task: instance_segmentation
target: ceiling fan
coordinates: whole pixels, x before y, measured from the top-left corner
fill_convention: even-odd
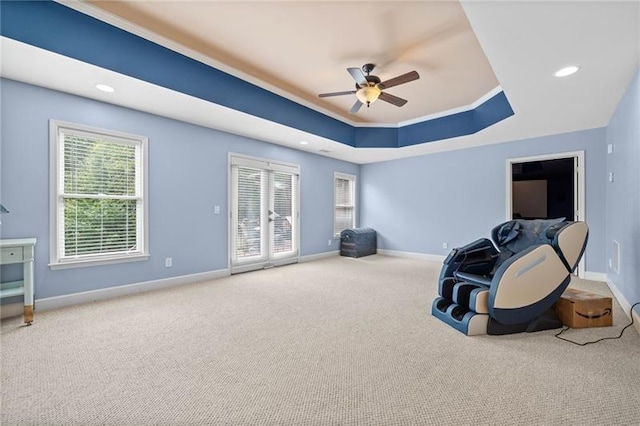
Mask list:
[[[375,67],[375,64],[368,63],[359,68],[347,68],[347,70],[356,82],[356,90],[337,92],[318,94],[319,98],[355,94],[357,98],[355,103],[350,110],[350,113],[354,114],[358,112],[364,103],[369,107],[371,103],[379,99],[400,107],[406,104],[407,100],[398,97],[382,91],[385,89],[419,79],[419,75],[415,70],[401,75],[383,82],[379,77],[370,74]]]

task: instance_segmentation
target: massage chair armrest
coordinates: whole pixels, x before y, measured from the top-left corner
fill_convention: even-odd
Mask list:
[[[499,253],[496,249],[491,241],[485,238],[474,241],[464,246],[453,249],[444,261],[444,265],[441,274],[441,279],[448,277],[453,277],[454,272],[466,272],[478,275],[486,275],[492,270],[498,257]]]
[[[542,314],[554,304],[559,298],[570,282],[570,275],[564,263],[551,245],[545,244],[532,246],[521,252],[514,255],[501,264],[494,275],[490,289],[488,302],[490,315],[499,322],[503,324],[517,324],[525,322]]]

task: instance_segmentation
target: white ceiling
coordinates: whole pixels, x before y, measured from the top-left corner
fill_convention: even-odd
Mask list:
[[[354,148],[200,100],[8,39],[2,38],[2,76],[9,78],[130,107],[315,153],[325,149],[331,152],[319,154],[362,164],[447,150],[606,126],[620,98],[638,67],[640,52],[640,2],[462,2],[462,8],[497,80],[512,105],[515,115],[476,134],[398,149],[370,149]],[[359,31],[369,23],[360,19],[359,13],[349,12],[355,36],[352,40],[344,40],[345,46],[352,46],[354,56],[346,57],[350,50],[345,48],[344,58],[318,55],[317,64],[306,73],[326,74],[323,78],[314,76],[311,81],[336,81],[336,87],[299,86],[299,78],[288,72],[280,75],[271,68],[259,72],[246,68],[240,71],[238,63],[223,63],[223,56],[212,57],[177,40],[172,40],[82,2],[71,2],[71,6],[206,63],[260,85],[279,94],[355,125],[376,125],[342,117],[340,108],[349,108],[353,102],[328,107],[313,95],[317,91],[350,90],[352,80],[344,69],[336,71],[338,62],[344,60],[342,68],[364,62],[354,55],[366,55],[368,40],[358,40]],[[294,57],[306,57],[325,48],[320,39],[317,45],[300,43],[296,52],[290,45],[282,49],[271,41],[269,32],[257,36],[246,27],[247,22],[240,17],[228,22],[245,30],[243,42],[252,41],[252,52],[262,47]],[[420,67],[421,82],[430,80],[424,76],[445,68],[444,52],[425,47],[424,57],[413,56],[389,65],[390,76],[407,71],[402,63],[415,62],[414,70]],[[413,28],[413,33],[401,35],[407,40],[420,40],[436,33],[443,36],[428,39],[439,47],[463,39],[453,18],[443,18],[434,28]],[[444,94],[453,89],[445,74],[438,84],[439,108],[468,108],[485,93],[469,95],[462,100],[448,100]],[[379,10],[394,11],[405,2],[331,2],[331,9],[385,7]],[[409,98],[410,104],[425,102],[422,115],[432,113],[435,104],[412,98],[412,90],[405,94],[397,86],[388,92]],[[265,17],[268,10],[272,20],[277,18],[285,2],[258,2]],[[554,78],[553,72],[568,64],[581,65],[581,72],[563,79]],[[287,12],[278,23],[284,34],[301,32]],[[112,94],[97,92],[93,86],[100,81],[113,85],[118,90]],[[297,2],[304,13],[314,15],[314,7],[325,3]],[[344,20],[321,20],[330,33]],[[211,2],[181,3],[182,10],[197,6],[212,7]],[[168,9],[154,1],[151,9],[162,15]],[[376,45],[374,61],[379,59],[385,51]],[[296,91],[295,87],[310,88],[311,96]],[[421,7],[439,7],[440,3],[420,2]],[[192,23],[180,20],[180,27],[184,32]],[[270,72],[279,78],[268,81]],[[309,141],[308,145],[299,145],[300,140]],[[419,14],[430,15],[427,9]],[[252,65],[265,63],[260,59]],[[381,122],[389,123],[382,115]],[[396,117],[391,122],[403,121]]]

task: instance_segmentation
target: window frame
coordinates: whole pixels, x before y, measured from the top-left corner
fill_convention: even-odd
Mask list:
[[[352,224],[351,228],[355,228],[357,223],[357,176],[349,174],[338,172],[334,172],[334,178],[333,187],[334,191],[333,204],[334,216],[333,225],[334,237],[340,237],[341,231],[336,232],[337,224],[337,190],[336,183],[338,179],[351,181],[351,184],[353,209]]]
[[[148,187],[148,137],[50,119],[49,123],[50,161],[49,169],[50,177],[50,186],[49,190],[50,198],[49,254],[50,260],[49,265],[50,269],[60,269],[95,266],[147,260],[150,256],[149,252]],[[60,206],[64,199],[61,190],[61,181],[64,171],[64,154],[62,150],[63,145],[60,136],[62,129],[68,134],[101,138],[117,143],[130,144],[140,147],[140,170],[141,180],[140,195],[141,201],[138,208],[142,210],[137,218],[141,234],[138,238],[137,245],[139,249],[133,252],[125,253],[125,252],[89,255],[72,258],[61,258],[60,249],[64,243],[58,240],[65,237],[62,234],[64,216],[64,209]]]

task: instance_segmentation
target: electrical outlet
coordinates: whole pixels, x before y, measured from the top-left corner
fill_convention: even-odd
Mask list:
[[[328,246],[331,246],[332,245],[332,241],[330,238],[328,241]]]
[[[613,261],[611,257],[610,259],[609,257],[608,262],[609,269],[613,269]]]
[[[608,154],[612,154],[613,152],[613,146],[612,144],[608,144],[607,150]]]
[[[444,249],[448,249],[448,244],[447,242],[443,242],[442,247]]]
[[[219,214],[221,213],[220,206],[216,205],[215,207],[214,205],[214,214],[218,215]]]
[[[611,172],[608,174],[608,178],[609,182],[614,182],[614,176],[613,172]]]
[[[168,268],[172,267],[172,259],[171,257],[167,257],[166,259],[165,257],[165,267]]]

